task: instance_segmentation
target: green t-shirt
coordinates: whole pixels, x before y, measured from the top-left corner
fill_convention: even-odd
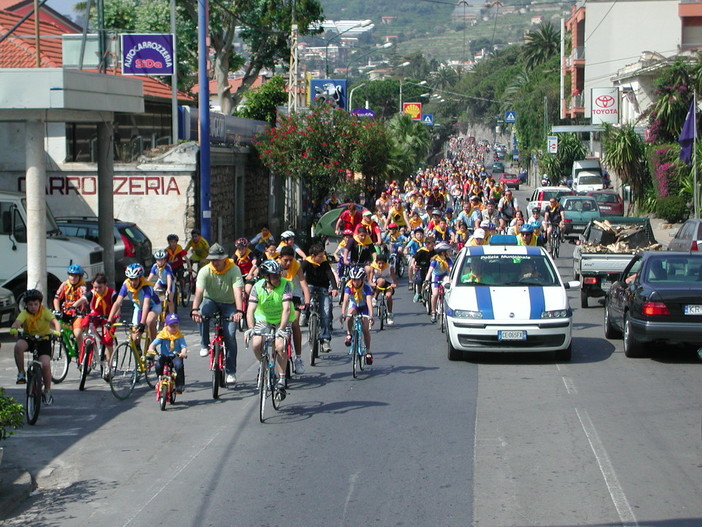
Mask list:
[[[244,284],[240,270],[238,266],[232,263],[231,267],[221,275],[214,272],[214,268],[209,264],[200,269],[197,276],[196,286],[204,290],[203,297],[219,303],[230,304],[235,304],[235,299],[233,289],[235,287],[243,288]]]
[[[249,296],[249,302],[255,302],[257,305],[254,315],[255,321],[263,321],[272,324],[279,324],[281,320],[283,307],[283,302],[292,300],[292,287],[290,282],[286,279],[282,278],[279,286],[270,291],[265,287],[266,280],[262,279],[256,282]]]

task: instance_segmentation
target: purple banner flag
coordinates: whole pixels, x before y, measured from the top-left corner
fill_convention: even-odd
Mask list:
[[[696,136],[696,129],[695,100],[693,98],[678,141],[681,146],[680,156],[679,157],[685,164],[690,165]]]
[[[174,66],[173,61],[174,38],[173,34],[121,34],[122,48],[122,71],[124,75],[173,75]]]

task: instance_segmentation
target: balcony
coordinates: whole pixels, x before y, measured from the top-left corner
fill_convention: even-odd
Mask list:
[[[571,95],[569,99],[568,98],[567,109],[572,112],[584,112],[584,98],[582,94],[577,94],[575,95]]]
[[[575,48],[574,48],[570,56],[570,60],[571,64],[575,64],[576,61],[584,61],[585,59],[585,48],[584,46],[580,46]]]

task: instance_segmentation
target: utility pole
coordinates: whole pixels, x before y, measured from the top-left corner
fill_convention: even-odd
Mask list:
[[[296,0],[292,0],[291,28],[290,43],[290,60],[289,69],[288,92],[288,115],[297,111],[298,104],[298,91],[299,87],[298,78],[298,26],[296,20]]]

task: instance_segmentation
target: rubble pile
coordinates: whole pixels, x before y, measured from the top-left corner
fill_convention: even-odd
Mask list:
[[[589,239],[582,244],[582,253],[610,253],[615,254],[659,250],[662,246],[657,242],[652,243],[649,234],[644,226],[636,225],[612,225],[608,220],[600,221],[595,220],[591,229]]]

